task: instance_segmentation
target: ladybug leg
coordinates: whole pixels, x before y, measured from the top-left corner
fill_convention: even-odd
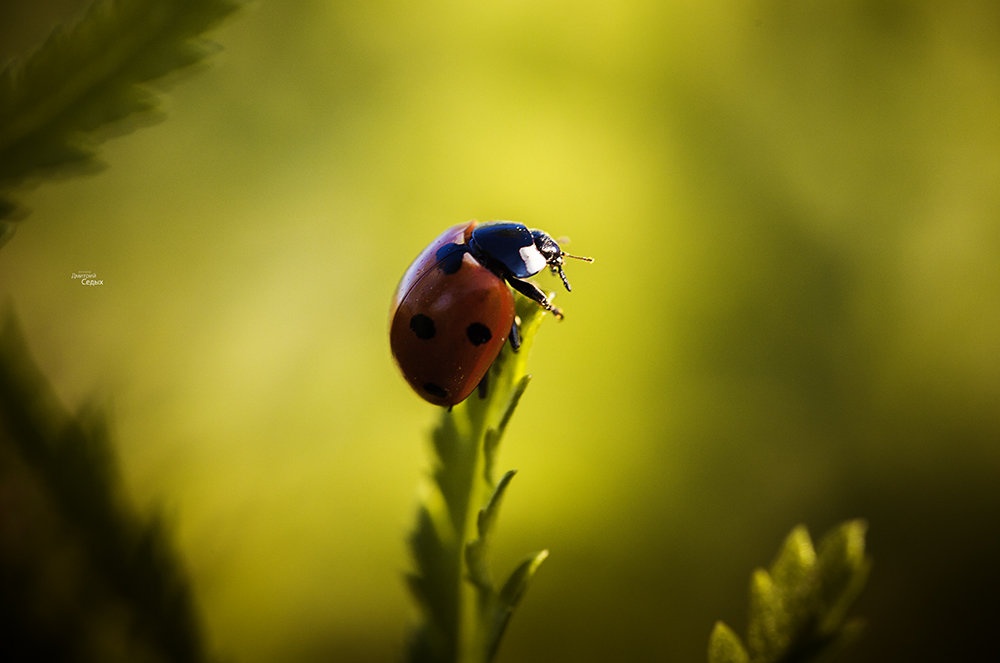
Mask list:
[[[556,318],[561,320],[563,315],[561,310],[551,305],[544,292],[531,282],[525,281],[512,277],[507,277],[507,282],[516,290],[523,295],[536,302],[545,309],[553,313]]]
[[[511,328],[509,338],[511,348],[515,353],[519,350],[521,343],[519,328],[519,321],[517,316],[515,316]]]

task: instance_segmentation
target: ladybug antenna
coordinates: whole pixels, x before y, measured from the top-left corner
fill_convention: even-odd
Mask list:
[[[567,257],[589,262],[593,262],[593,258],[577,256],[564,252],[556,241],[552,239],[549,235],[539,230],[532,230],[531,233],[535,246],[544,257],[552,272],[559,275],[567,291],[571,291],[571,287],[564,273],[563,268],[564,258]]]
[[[584,261],[590,263],[594,263],[594,258],[590,257],[583,257],[569,254],[562,250],[562,256],[579,260]]]
[[[594,258],[577,256],[566,253],[560,250],[560,253],[557,260],[550,264],[551,270],[559,275],[567,291],[572,291],[571,287],[563,270],[563,258],[567,257],[593,263]]]

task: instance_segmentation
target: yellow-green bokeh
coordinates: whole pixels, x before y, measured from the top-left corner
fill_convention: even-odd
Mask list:
[[[890,653],[977,652],[974,631],[992,609],[961,584],[977,582],[984,597],[1000,586],[996,569],[964,570],[1000,552],[987,532],[1000,514],[1000,56],[1000,10],[977,2],[519,2],[343,3],[303,0],[252,4],[212,35],[225,49],[163,97],[167,121],[105,144],[100,175],[44,185],[20,197],[33,212],[0,253],[0,296],[13,302],[40,363],[65,402],[107,401],[129,490],[139,504],[166,509],[193,578],[212,649],[238,660],[397,660],[412,611],[401,577],[408,565],[404,540],[427,459],[426,435],[437,412],[414,396],[395,372],[385,339],[390,295],[408,262],[444,227],[471,218],[510,218],[572,240],[568,250],[598,259],[566,267],[574,291],[557,296],[567,320],[544,322],[530,362],[534,376],[501,449],[501,467],[519,468],[499,522],[499,567],[539,547],[552,550],[500,650],[504,661],[700,660],[715,618],[741,625],[747,579],[798,521],[819,532],[846,517],[869,518],[876,569],[859,611],[874,617],[857,660],[883,660]],[[105,285],[83,288],[72,272],[94,270]],[[932,630],[943,620],[961,634],[962,648]]]

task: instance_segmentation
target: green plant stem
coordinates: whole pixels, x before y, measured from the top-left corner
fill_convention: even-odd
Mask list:
[[[481,503],[484,497],[485,487],[483,482],[476,480],[482,463],[481,441],[484,437],[484,420],[474,421],[469,416],[465,421],[472,426],[447,437],[459,441],[451,453],[445,454],[451,461],[438,469],[439,483],[444,493],[453,496],[446,501],[447,527],[452,532],[444,540],[443,553],[445,575],[440,579],[450,589],[443,613],[446,639],[446,661],[474,661],[469,655],[470,646],[462,627],[470,621],[467,611],[469,588],[463,580],[465,559],[464,550],[472,524],[472,505]],[[440,428],[447,430],[457,423],[463,412],[453,412],[443,416]]]
[[[489,537],[503,490],[511,478],[509,474],[497,485],[492,474],[498,445],[512,412],[527,385],[526,362],[532,339],[542,317],[540,309],[530,301],[517,307],[521,319],[522,347],[516,354],[506,346],[490,371],[485,398],[477,392],[449,411],[443,411],[432,435],[434,458],[432,481],[419,506],[417,526],[410,539],[416,569],[409,577],[412,590],[422,610],[422,620],[411,645],[410,661],[441,663],[484,663],[492,658],[513,606],[492,583],[485,556]],[[530,576],[519,567],[516,580],[517,598]]]
[[[457,462],[445,469],[453,480],[454,494],[461,497],[448,507],[454,534],[449,543],[447,553],[449,572],[449,582],[454,589],[452,594],[455,604],[451,610],[454,627],[449,635],[456,651],[454,660],[470,663],[480,663],[481,659],[475,647],[475,635],[469,627],[478,621],[477,615],[473,613],[472,586],[465,582],[465,548],[474,530],[475,506],[483,504],[488,496],[488,487],[485,481],[481,480],[483,463],[482,442],[485,437],[485,419],[475,420],[470,416],[471,429],[462,438],[461,449],[457,455]]]

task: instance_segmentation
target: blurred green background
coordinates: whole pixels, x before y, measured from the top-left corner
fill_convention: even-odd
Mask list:
[[[500,523],[497,568],[508,568],[528,550],[552,550],[500,648],[502,661],[700,660],[716,618],[742,629],[749,571],[769,562],[786,531],[801,521],[816,535],[847,517],[868,518],[874,575],[856,611],[870,623],[851,660],[986,660],[997,655],[1000,435],[1000,4],[976,1],[658,2],[297,2],[255,2],[212,34],[225,50],[164,97],[165,122],[104,145],[106,172],[38,187],[20,198],[32,213],[0,253],[0,297],[13,303],[36,357],[62,399],[73,407],[94,398],[110,407],[129,494],[141,506],[166,510],[195,586],[211,649],[236,661],[398,660],[414,612],[401,579],[409,565],[405,543],[427,459],[426,434],[438,414],[399,378],[387,348],[388,299],[408,262],[445,227],[470,218],[515,220],[573,240],[568,250],[598,259],[567,266],[574,291],[558,295],[567,320],[543,324],[530,363],[535,377],[507,433],[500,466],[519,468]],[[0,58],[27,52],[86,2],[45,0],[1,5]],[[85,288],[71,274],[92,269],[105,285]]]

